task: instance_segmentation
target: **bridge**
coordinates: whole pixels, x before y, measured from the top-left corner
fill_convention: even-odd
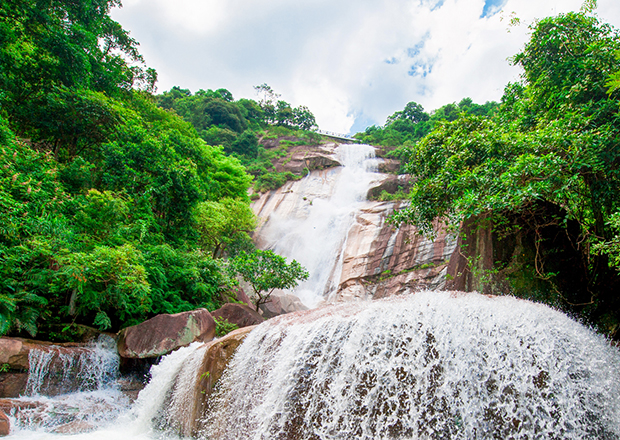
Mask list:
[[[318,129],[320,130],[316,130],[316,133],[332,138],[340,140],[343,140],[353,142],[360,142],[352,136],[347,134],[338,133],[329,131],[322,130]]]

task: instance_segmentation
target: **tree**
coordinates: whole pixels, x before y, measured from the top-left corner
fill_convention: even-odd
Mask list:
[[[276,121],[277,125],[289,126],[287,127],[293,126],[295,118],[293,110],[291,106],[288,102],[281,100],[277,101],[276,114]]]
[[[533,25],[531,39],[513,61],[524,68],[523,81],[506,87],[499,111],[490,117],[462,115],[450,123],[439,123],[431,133],[412,148],[406,170],[416,177],[411,193],[411,205],[395,217],[428,228],[436,217],[449,217],[455,223],[480,217],[491,218],[497,234],[517,240],[530,236],[535,249],[532,264],[534,276],[545,282],[548,290],[545,301],[561,305],[600,325],[602,330],[611,333],[620,327],[620,298],[616,293],[620,285],[620,277],[606,266],[617,263],[617,214],[620,210],[620,128],[618,124],[618,92],[606,89],[610,76],[619,70],[620,62],[613,54],[620,48],[620,38],[616,30],[583,13],[570,13],[540,20]],[[567,267],[557,267],[562,253],[577,255]],[[559,236],[567,237],[565,250],[553,246]],[[462,101],[462,107],[471,107],[471,103]],[[545,231],[554,231],[551,238]]]
[[[197,205],[193,215],[196,229],[200,236],[199,243],[204,250],[211,252],[213,258],[218,258],[222,256],[227,246],[234,241],[242,239],[241,235],[246,235],[256,227],[256,217],[247,202],[227,198],[216,201],[203,202]]]
[[[298,281],[306,280],[310,274],[295,259],[288,265],[285,258],[276,254],[270,250],[257,250],[252,253],[241,252],[232,262],[232,266],[242,277],[247,282],[251,285],[255,295],[255,300],[256,312],[261,305],[270,301],[270,296],[275,289],[289,289],[297,286]]]
[[[37,132],[31,130],[38,117],[38,108],[46,105],[47,95],[56,89],[63,88],[73,91],[86,90],[105,93],[115,97],[139,85],[150,92],[154,87],[155,71],[145,68],[143,60],[137,49],[138,43],[109,16],[110,8],[121,5],[119,0],[70,1],[66,0],[0,0],[0,88],[3,92],[0,96],[0,104],[8,117],[12,128],[19,134],[36,139]]]
[[[298,107],[293,110],[294,116],[295,125],[303,130],[316,130],[318,127],[314,116],[312,112],[307,107],[302,105]]]

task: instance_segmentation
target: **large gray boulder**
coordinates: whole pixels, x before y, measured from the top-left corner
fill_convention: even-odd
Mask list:
[[[175,314],[164,314],[158,315],[140,324],[123,329],[119,332],[118,345],[118,351],[121,357],[128,358],[153,358],[167,354],[180,347],[186,346],[195,341],[207,342],[212,340],[215,335],[215,322],[209,311],[204,308]]]
[[[300,311],[308,310],[308,307],[305,306],[297,296],[280,291],[276,291],[270,296],[270,300],[267,303],[261,304],[260,309],[263,313],[263,317],[267,318],[267,319],[284,314]]]

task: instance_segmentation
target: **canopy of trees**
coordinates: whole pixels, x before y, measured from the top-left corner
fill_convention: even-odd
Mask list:
[[[409,208],[399,213],[397,219],[430,228],[430,222],[436,217],[449,217],[455,222],[491,217],[497,236],[520,240],[531,237],[533,253],[519,272],[528,271],[542,283],[513,284],[513,293],[527,296],[526,290],[535,287],[541,291],[537,298],[580,314],[611,335],[617,333],[620,321],[620,245],[620,126],[618,82],[620,38],[616,30],[584,12],[563,14],[535,22],[531,27],[531,39],[512,61],[523,68],[522,80],[506,87],[499,109],[492,115],[480,115],[467,111],[451,122],[449,118],[436,124],[433,131],[408,149],[407,172],[416,176]],[[411,118],[404,112],[396,117],[422,121],[423,117],[414,111]],[[557,261],[566,261],[571,254],[570,264],[558,265]],[[565,243],[563,249],[555,245],[559,239]]]
[[[321,137],[312,131],[317,128],[314,116],[306,106],[294,108],[277,94],[266,83],[255,87],[260,99],[258,102],[250,99],[242,99],[235,101],[232,94],[226,89],[210,90],[200,90],[193,94],[189,90],[176,87],[156,97],[158,105],[164,109],[171,110],[193,125],[199,135],[207,144],[221,146],[227,155],[237,158],[254,178],[254,190],[258,192],[274,189],[295,178],[293,174],[273,171],[273,163],[283,151],[270,151],[260,146],[259,141],[282,137],[302,139],[308,144],[316,144]]]
[[[362,133],[355,134],[356,138],[367,144],[391,147],[401,146],[406,147],[411,146],[431,132],[440,121],[453,121],[457,119],[463,114],[482,116],[489,116],[493,114],[499,105],[494,102],[488,102],[482,105],[476,104],[469,98],[465,98],[458,104],[447,104],[430,113],[426,113],[421,105],[415,102],[409,102],[402,111],[398,111],[387,118],[386,124],[382,127],[373,126],[369,127]],[[405,148],[395,154],[406,152]]]
[[[152,95],[157,74],[145,66],[137,49],[138,43],[109,16],[110,8],[121,4],[118,0],[71,1],[67,0],[0,0],[0,334],[42,333],[43,337],[59,340],[72,339],[74,324],[94,325],[104,330],[116,330],[161,313],[173,313],[203,307],[213,310],[230,297],[235,283],[221,259],[254,248],[248,235],[255,223],[247,194],[252,178],[237,157],[258,158],[257,130],[265,125],[264,110],[253,100],[235,100],[226,89],[195,93],[178,88],[159,96]]]

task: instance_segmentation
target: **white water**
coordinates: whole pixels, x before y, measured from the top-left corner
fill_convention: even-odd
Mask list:
[[[18,416],[10,414],[12,431],[9,438],[28,440],[41,440],[56,439],[66,436],[54,432],[77,420],[77,432],[81,431],[79,422],[88,432],[70,436],[76,440],[121,440],[179,439],[176,433],[183,430],[183,407],[192,404],[192,400],[184,397],[196,367],[195,358],[201,359],[203,343],[194,343],[187,347],[181,348],[165,357],[160,363],[151,368],[151,381],[140,393],[137,400],[131,406],[128,399],[118,390],[115,382],[101,383],[102,387],[94,391],[65,394],[54,398],[38,395],[17,400],[43,403],[41,408],[31,410],[21,410]]]
[[[339,439],[620,439],[620,353],[599,335],[547,307],[507,297],[491,298],[476,294],[456,296],[446,292],[422,292],[413,296],[319,308],[310,312],[279,317],[260,326],[248,336],[223,377],[221,391],[211,403],[214,410],[204,422],[206,427],[198,437],[205,440]],[[178,439],[192,431],[197,408],[196,377],[205,346],[197,343],[169,354],[151,369],[151,381],[132,405],[117,388],[113,349],[102,346],[99,354],[88,353],[64,361],[57,355],[63,383],[75,376],[82,391],[50,398],[39,394],[46,392],[52,356],[33,352],[29,397],[20,400],[43,403],[38,407],[11,417],[13,431],[9,438],[23,440],[50,440],[67,436],[51,432],[77,420],[92,431],[71,436],[75,440],[133,440]],[[311,271],[313,277],[296,292],[307,305],[317,305],[334,286],[333,274],[341,263],[341,251],[349,228],[375,175],[372,147],[344,145],[339,152],[344,168],[314,174],[296,184],[308,199],[292,215],[274,216],[264,230],[276,251],[301,262]]]
[[[99,340],[90,347],[84,348],[66,348],[58,346],[52,346],[45,350],[31,350],[29,354],[29,374],[26,389],[26,395],[34,396],[66,393],[72,391],[81,391],[96,390],[113,387],[113,382],[118,376],[119,357],[115,349],[115,341],[110,337],[102,335]]]
[[[220,392],[212,400],[198,438],[205,440],[339,439],[549,439],[620,439],[620,352],[601,336],[548,307],[512,298],[442,292],[421,292],[414,295],[383,300],[343,304],[275,318],[256,328],[239,348],[221,382]],[[191,433],[197,409],[196,373],[205,353],[205,344],[195,343],[172,353],[151,369],[152,379],[131,407],[114,386],[50,398],[35,396],[29,399],[45,404],[42,410],[21,413],[19,424],[13,415],[11,439],[55,440],[65,435],[50,433],[80,413],[89,416],[76,419],[91,426],[92,431],[71,436],[75,440],[129,440],[180,439],[179,435]]]
[[[329,307],[308,312],[301,316],[283,316],[267,322],[253,331],[239,349],[223,379],[216,411],[208,417],[207,437],[220,440],[323,439],[620,439],[620,353],[600,336],[558,312],[547,307],[509,297],[491,298],[477,294],[454,295],[446,292],[422,292],[409,297]]]
[[[262,247],[271,249],[290,260],[295,259],[309,271],[310,275],[309,279],[298,286],[294,292],[307,307],[314,307],[328,296],[331,291],[337,288],[338,279],[334,279],[332,275],[340,272],[342,253],[347,235],[357,212],[364,201],[372,181],[377,179],[377,163],[373,147],[366,145],[355,145],[343,144],[338,147],[337,153],[339,162],[344,166],[321,173],[314,172],[292,186],[292,191],[298,193],[301,204],[284,212],[274,211],[260,233]]]

